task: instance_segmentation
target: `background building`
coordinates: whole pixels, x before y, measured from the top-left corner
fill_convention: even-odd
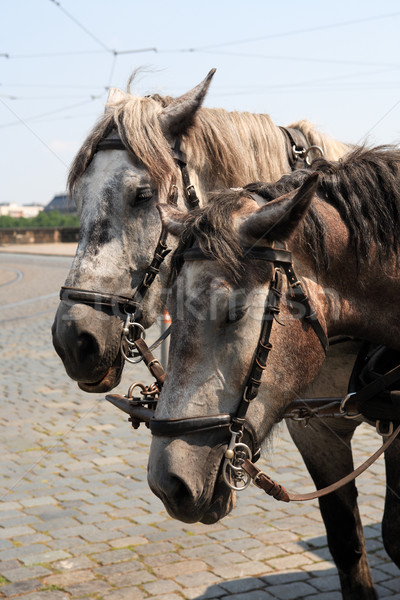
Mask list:
[[[44,209],[46,213],[47,212],[53,210],[57,210],[61,213],[76,214],[76,210],[75,205],[70,195],[63,193],[65,194],[58,194],[54,196],[54,197]]]
[[[0,216],[20,217],[24,217],[29,218],[37,216],[40,212],[44,210],[44,206],[36,204],[28,204],[21,206],[14,203],[2,203],[0,206]]]

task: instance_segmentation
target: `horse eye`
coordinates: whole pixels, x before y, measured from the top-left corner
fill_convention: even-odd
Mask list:
[[[147,187],[138,188],[137,190],[134,204],[137,204],[148,201],[153,197],[153,193],[150,187],[146,186]]]
[[[226,320],[227,323],[233,323],[237,322],[243,318],[247,311],[248,307],[236,307],[230,309],[227,315]]]

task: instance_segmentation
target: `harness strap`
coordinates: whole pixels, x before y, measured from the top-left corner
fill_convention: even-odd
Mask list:
[[[305,291],[302,283],[298,279],[294,271],[292,263],[290,264],[281,264],[284,270],[291,288],[292,296],[296,302],[303,304],[305,311],[304,318],[307,320],[314,330],[320,341],[326,354],[329,343],[328,338],[318,319],[318,317],[315,311],[312,307],[309,298]]]
[[[306,151],[308,144],[306,139],[300,130],[279,126],[279,129],[283,132],[287,148],[287,152],[289,161],[292,171],[300,168],[304,168],[308,166],[306,162]]]
[[[184,193],[187,201],[189,205],[189,209],[192,210],[200,206],[199,200],[197,196],[196,191],[193,185],[190,180],[189,172],[187,166],[187,161],[185,153],[181,149],[181,139],[177,137],[174,148],[172,150],[173,156],[179,167],[181,171],[182,179],[184,186]]]
[[[156,359],[154,357],[143,338],[138,338],[134,343],[139,352],[142,357],[144,362],[149,370],[151,374],[156,380],[160,387],[163,385],[166,375],[164,370],[160,362]]]
[[[226,428],[231,424],[231,414],[219,414],[204,417],[193,417],[177,419],[168,419],[164,420],[160,419],[151,419],[149,423],[150,429],[154,436],[160,436],[173,437],[177,435],[182,435],[196,433],[202,431]]]
[[[380,376],[355,393],[356,403],[357,409],[367,417],[368,411],[372,409],[370,402],[371,399],[382,392],[387,391],[390,386],[398,382],[400,378],[400,364],[383,375]],[[398,403],[392,401],[394,400],[398,400],[398,394],[395,393],[388,397],[391,399],[390,406],[391,410],[396,409],[399,418],[400,416]],[[384,418],[384,413],[383,415],[379,418]]]
[[[275,269],[275,273],[274,278],[271,283],[269,292],[264,307],[264,311],[262,325],[258,343],[254,357],[245,387],[245,392],[241,403],[238,410],[238,417],[243,418],[247,411],[249,404],[257,395],[262,379],[262,374],[266,367],[268,357],[272,346],[269,341],[274,317],[281,311],[279,307],[282,294],[282,284],[283,286],[282,274],[279,269]]]
[[[109,138],[105,138],[101,140],[100,141],[97,145],[96,150],[96,152],[100,150],[111,150],[115,149],[118,150],[126,150],[126,147],[119,136],[117,137]]]

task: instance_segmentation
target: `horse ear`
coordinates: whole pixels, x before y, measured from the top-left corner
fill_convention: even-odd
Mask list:
[[[187,218],[187,213],[185,213],[176,208],[175,208],[168,204],[164,203],[159,203],[156,205],[160,215],[163,226],[167,229],[169,233],[177,237],[179,237],[183,232],[185,228],[185,222]]]
[[[200,107],[208,90],[211,81],[216,69],[212,69],[203,81],[190,91],[180,97],[175,99],[164,109],[159,117],[162,130],[165,135],[169,135],[175,137],[185,132],[193,123],[194,118],[197,111]]]
[[[105,107],[105,112],[106,112],[114,105],[126,99],[126,93],[121,90],[117,88],[110,88],[108,98]]]
[[[254,240],[270,237],[274,239],[286,240],[291,236],[300,222],[305,216],[318,186],[318,181],[319,177],[318,173],[313,173],[303,184],[302,186],[285,195],[273,200],[249,216],[240,227],[239,232],[244,235]]]

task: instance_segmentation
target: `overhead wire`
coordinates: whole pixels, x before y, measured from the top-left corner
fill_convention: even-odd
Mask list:
[[[60,11],[102,48],[101,50],[61,52],[13,55],[9,53],[0,53],[0,57],[9,59],[16,58],[38,58],[85,54],[97,54],[101,52],[106,52],[113,55],[107,86],[100,86],[104,89],[108,89],[111,83],[115,68],[118,55],[146,52],[168,53],[183,52],[189,52],[210,53],[231,56],[242,56],[246,58],[256,58],[270,60],[295,61],[345,65],[352,65],[400,68],[400,64],[394,63],[379,63],[363,61],[345,60],[316,57],[282,56],[265,55],[256,53],[247,53],[216,51],[214,49],[230,46],[309,33],[396,17],[400,16],[400,11],[384,14],[299,29],[274,33],[262,36],[217,43],[199,47],[164,50],[154,47],[126,50],[117,50],[110,47],[68,11],[64,8],[59,0],[50,0]],[[270,92],[293,88],[309,87],[313,85],[324,86],[325,89],[317,88],[321,91],[328,91],[331,79],[314,80],[289,84],[281,84],[253,89],[251,93],[261,93],[261,89],[266,89]],[[24,120],[31,120],[42,119],[48,116],[91,102],[95,97],[94,95],[90,100],[30,117]],[[2,128],[14,125],[22,121],[18,116],[18,121],[7,123],[0,126]],[[398,105],[396,103],[376,124],[377,124]],[[2,95],[10,100],[17,100],[14,95]],[[357,76],[360,74],[353,74],[345,76],[339,76],[338,79]],[[352,85],[359,89],[363,84],[352,82]],[[229,93],[217,93],[216,95],[229,95]],[[57,85],[50,85],[47,87],[57,87]],[[234,91],[235,95],[242,92]],[[241,93],[249,93],[247,87],[247,91]]]
[[[110,48],[102,41],[90,31],[72,15],[64,8],[58,0],[49,0],[58,7],[60,11],[61,11],[71,20],[79,27],[89,36],[105,50],[108,52],[115,52]]]
[[[0,53],[0,57],[6,58],[11,60],[16,59],[26,59],[45,58],[49,58],[67,56],[73,56],[97,54],[110,53],[116,56],[125,54],[129,54],[151,52],[158,52],[157,48],[152,47],[148,48],[141,48],[121,51],[117,50],[105,51],[107,50],[89,50],[75,51],[53,52],[48,52],[28,54],[20,54]]]
[[[4,128],[21,124],[21,123],[25,124],[29,121],[33,121],[40,118],[75,108],[88,104],[102,97],[100,96],[94,96],[89,100],[88,100],[64,107],[29,117],[23,119],[12,110],[0,97],[0,101],[17,117],[18,120],[7,123],[0,125],[0,128]]]
[[[297,55],[293,56],[267,55],[256,53],[246,53],[219,51],[197,50],[195,51],[203,54],[207,54],[248,58],[256,58],[261,59],[294,62],[303,62],[327,64],[335,64],[344,66],[348,65],[350,66],[383,67],[400,68],[400,63],[379,63],[367,61],[346,60],[315,57],[302,57]]]
[[[193,48],[183,49],[183,51],[188,51],[188,52],[229,46],[232,45],[236,45],[271,39],[319,31],[368,22],[400,16],[400,11],[390,13],[346,21],[312,27],[309,27],[297,30],[292,30],[285,32],[275,33],[257,37],[231,41]]]
[[[18,121],[22,123],[39,142],[56,157],[59,162],[60,162],[67,168],[66,164],[60,156],[40,137],[26,122],[27,121],[23,119],[0,97],[0,101],[18,120]]]

